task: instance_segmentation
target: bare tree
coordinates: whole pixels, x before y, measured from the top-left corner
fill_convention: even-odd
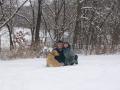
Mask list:
[[[35,38],[35,44],[39,45],[40,38],[39,35],[41,22],[42,10],[42,1],[44,0],[38,0],[38,10],[37,21],[36,25]]]

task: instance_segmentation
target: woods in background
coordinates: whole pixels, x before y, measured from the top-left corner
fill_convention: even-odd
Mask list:
[[[29,28],[31,33],[31,49],[38,50],[39,47],[39,50],[43,48],[42,44],[46,45],[47,38],[46,38],[49,34],[49,39],[50,37],[52,43],[59,40],[67,41],[71,43],[73,48],[74,49],[80,53],[89,54],[97,54],[114,53],[119,52],[120,48],[120,0],[23,0],[23,2],[20,2],[20,0],[0,0],[0,32],[4,31],[2,29],[3,27],[7,27],[9,34],[10,40],[10,50],[16,49],[15,48],[13,41],[14,41],[14,27],[20,27]],[[44,42],[41,42],[40,31],[44,31],[44,35],[45,39]]]

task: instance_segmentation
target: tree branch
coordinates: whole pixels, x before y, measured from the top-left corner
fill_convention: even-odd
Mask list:
[[[0,27],[0,29],[6,25],[12,18],[13,20],[13,18],[16,14],[24,5],[28,0],[26,0],[26,2],[25,0],[23,4],[20,5],[22,6],[19,6],[17,10],[4,22]]]
[[[31,25],[31,23],[29,19],[23,15],[16,13],[16,15],[23,18]]]

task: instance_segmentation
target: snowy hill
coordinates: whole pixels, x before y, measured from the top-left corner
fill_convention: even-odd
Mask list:
[[[70,66],[54,68],[49,68],[45,67],[45,63],[46,63],[45,59],[41,58],[36,59],[17,60],[9,61],[0,61],[0,90],[120,90],[120,85],[119,87],[120,79],[120,59],[119,61],[120,56],[114,55],[116,56],[79,56],[79,65],[75,66]]]

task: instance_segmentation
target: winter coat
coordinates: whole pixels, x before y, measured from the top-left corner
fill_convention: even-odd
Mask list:
[[[74,51],[69,48],[64,48],[65,61],[65,65],[74,65],[72,64],[76,63],[75,57],[75,53],[73,52]]]
[[[56,48],[53,50],[56,50],[59,54],[59,56],[55,56],[55,58],[59,63],[63,63],[64,65],[65,61],[65,58],[63,49]]]

